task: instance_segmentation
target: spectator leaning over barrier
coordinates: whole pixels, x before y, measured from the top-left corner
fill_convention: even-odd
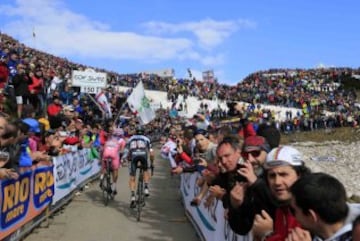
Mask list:
[[[209,190],[210,194],[218,199],[221,199],[226,213],[229,207],[230,197],[229,199],[230,191],[233,189],[237,182],[244,182],[244,177],[240,176],[237,171],[239,166],[237,165],[242,162],[241,157],[241,147],[243,143],[238,136],[225,136],[222,141],[218,144],[217,149],[217,156],[219,163],[218,163],[221,171],[211,183]]]
[[[194,134],[196,145],[194,152],[194,155],[192,159],[194,163],[197,167],[197,169],[200,173],[210,164],[214,164],[216,160],[216,149],[217,145],[211,142],[208,138],[208,132],[203,129],[197,129]],[[203,177],[198,179],[198,185],[201,186],[201,190],[199,194],[191,201],[191,205],[198,206],[205,195],[208,189],[208,185]]]
[[[16,156],[14,150],[14,145],[16,144],[18,136],[18,130],[19,130],[16,124],[14,123],[9,123],[5,125],[5,130],[3,133],[0,137],[0,148],[2,155],[2,160],[0,161],[0,165],[1,167],[10,169],[12,168],[16,168],[16,163],[17,161]]]
[[[290,202],[292,197],[290,189],[294,182],[300,178],[310,174],[310,169],[305,166],[300,152],[291,146],[283,146],[281,147],[275,148],[267,155],[266,162],[264,165],[266,180],[273,198],[278,204],[275,214],[274,220],[265,210],[261,210],[261,214],[257,214],[255,217],[252,231],[255,238],[259,240],[274,241],[284,241],[288,234],[289,230],[299,227],[300,225],[290,211]]]
[[[15,171],[13,169],[1,168],[0,169],[0,180],[7,179],[17,179],[19,176],[19,174]]]
[[[5,131],[5,129],[8,122],[7,117],[7,115],[5,113],[1,112],[0,113],[0,137]]]
[[[177,146],[176,147],[177,153],[175,159],[179,160],[180,165],[173,169],[171,173],[178,174],[185,172],[194,172],[196,171],[196,167],[193,162],[192,158],[195,146],[196,145],[194,137],[194,132],[196,131],[196,127],[194,126],[188,126],[190,127],[185,127],[184,134],[183,132],[183,137],[178,137],[176,141]]]
[[[263,174],[263,166],[266,160],[267,153],[271,150],[264,137],[258,136],[250,136],[245,139],[241,154],[244,160],[244,161],[238,169],[237,171],[240,176],[244,177],[244,181],[236,183],[230,192],[230,202],[228,216],[229,223],[232,230],[241,235],[247,234],[252,228],[255,215],[260,213],[263,209],[272,217],[274,217],[276,206],[272,199]]]
[[[295,228],[289,232],[288,240],[295,241],[311,241],[312,239],[308,231],[315,236],[313,240],[318,241],[324,240],[329,241],[348,241],[352,240],[352,224],[354,220],[360,213],[360,208],[346,202],[347,198],[345,188],[341,182],[331,175],[323,173],[314,173],[299,179],[291,186],[292,199],[291,204],[291,211],[303,228]]]

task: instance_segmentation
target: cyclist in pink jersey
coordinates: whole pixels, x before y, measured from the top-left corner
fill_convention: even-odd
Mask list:
[[[124,136],[124,132],[123,130],[119,128],[120,129],[115,129],[112,133],[111,137],[105,142],[104,148],[102,156],[102,166],[100,180],[100,186],[102,183],[102,179],[104,178],[105,168],[105,161],[108,157],[112,159],[112,166],[111,164],[112,172],[112,177],[113,181],[111,186],[113,194],[114,195],[118,194],[117,193],[116,188],[116,184],[118,177],[118,172],[120,165],[120,155],[123,151],[126,143],[123,137]]]

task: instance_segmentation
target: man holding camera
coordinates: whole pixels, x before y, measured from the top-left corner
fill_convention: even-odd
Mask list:
[[[275,210],[275,206],[272,201],[268,187],[262,177],[262,166],[265,162],[267,153],[270,149],[265,139],[260,136],[251,136],[246,138],[242,148],[236,139],[227,137],[219,144],[217,152],[220,162],[226,171],[223,185],[227,194],[223,197],[224,207],[228,209],[228,221],[233,231],[241,235],[247,234],[251,229],[256,214],[261,212],[261,210],[265,210],[272,216]],[[240,163],[243,156],[244,162]]]

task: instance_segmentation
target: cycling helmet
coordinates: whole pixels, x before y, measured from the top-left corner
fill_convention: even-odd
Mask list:
[[[121,137],[124,136],[124,132],[123,129],[119,128],[115,128],[117,129],[114,129],[112,135],[117,137]]]
[[[136,129],[136,134],[139,135],[144,135],[145,131],[143,127],[142,126],[138,126]]]

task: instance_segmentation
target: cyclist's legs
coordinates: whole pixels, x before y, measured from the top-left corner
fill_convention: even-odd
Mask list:
[[[106,159],[110,157],[106,156],[103,156],[101,159],[101,168],[100,175],[101,173],[100,178],[100,180],[102,180],[106,171]]]
[[[112,190],[115,191],[116,189],[116,185],[118,177],[118,172],[120,164],[119,156],[114,156],[116,157],[112,158],[112,179],[113,181],[112,186]]]
[[[132,194],[134,194],[135,193],[136,185],[135,179],[137,164],[135,161],[131,160],[128,166],[129,170],[129,187]]]
[[[144,178],[145,194],[147,196],[149,196],[149,187],[150,175],[149,170],[151,163],[151,159],[149,158],[147,158],[145,162],[144,164],[143,162],[144,172]]]
[[[151,165],[151,159],[149,158],[148,157],[144,167],[144,180],[145,186],[146,188],[148,184],[150,180],[150,178],[149,169]]]

